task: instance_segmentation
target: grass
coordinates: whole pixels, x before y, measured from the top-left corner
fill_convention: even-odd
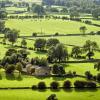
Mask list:
[[[100,95],[99,97],[100,91],[100,90],[95,91],[94,89],[94,91],[92,90],[88,91],[90,90],[79,90],[81,91],[77,90],[77,91],[74,90],[70,91],[72,90],[66,91],[66,92],[62,90],[58,92],[53,91],[55,92],[49,90],[44,92],[35,91],[29,90],[1,90],[0,93],[0,99],[3,100],[39,100],[41,97],[41,100],[46,100],[47,97],[52,94],[56,94],[58,99],[59,100],[63,100],[61,99],[66,100],[79,100],[77,99],[82,100],[95,100],[93,99],[98,100],[100,100]]]
[[[24,35],[27,36],[32,35],[33,31],[34,32],[42,33],[41,32],[44,34],[56,34],[54,33],[59,32],[61,34],[71,34],[80,33],[79,27],[80,28],[82,26],[86,26],[88,30],[87,29],[87,33],[93,31],[99,31],[100,29],[99,27],[98,27],[87,25],[83,23],[72,21],[55,20],[52,19],[48,20],[46,19],[40,20],[24,19],[25,20],[12,19],[12,20],[10,19],[6,21],[6,27],[10,27],[8,28],[20,30],[20,35]]]
[[[34,99],[32,100],[37,100],[41,98],[41,100],[46,100],[47,97],[52,94],[56,94],[58,99],[59,100],[67,100],[65,99],[71,100],[75,99],[75,100],[79,99],[80,100],[94,100],[94,97],[97,100],[99,100],[100,99],[99,94],[100,94],[100,90],[83,90],[85,89],[79,90],[75,90],[73,89],[65,91],[63,90],[56,91],[48,90],[41,92],[43,91],[37,91],[39,90],[33,91],[29,89],[30,90],[0,90],[0,99],[3,100],[30,100]],[[0,83],[0,87],[25,87],[23,86],[27,87],[31,87],[32,85],[36,85],[38,82],[43,81],[45,82],[48,87],[49,85],[52,81],[57,81],[60,83],[60,87],[62,85],[65,80],[69,80],[73,83],[76,80],[86,80],[82,78],[36,78],[31,76],[23,75],[22,74],[22,78],[21,80],[15,79],[10,78],[12,77],[6,78],[6,76],[3,69],[1,70],[0,71],[1,78]],[[72,69],[76,69],[77,68],[77,71],[82,72],[83,68],[81,68],[80,69],[76,67],[75,66],[80,66],[81,65],[77,64],[74,66],[74,65],[70,65],[70,69],[72,66]],[[85,65],[84,65],[80,67],[84,67],[87,69]],[[15,74],[16,79],[18,75],[19,74]],[[91,63],[86,65],[90,65],[90,66],[91,68]],[[92,68],[89,69],[92,70],[90,69],[94,70]]]
[[[53,78],[54,77],[48,78],[42,78],[30,76],[24,75],[21,76],[20,79],[18,78],[19,74],[16,72],[14,76],[6,76],[6,75],[3,69],[1,69],[0,72],[0,87],[32,87],[30,86],[35,85],[39,83],[37,82],[44,81],[48,87],[52,81],[58,81],[60,84],[61,87],[63,83],[65,80],[70,80],[72,83],[76,80],[86,80],[83,78],[78,78],[80,77],[74,78],[57,78],[59,77],[55,78],[57,77]],[[86,63],[82,64],[76,64],[62,65],[65,66],[65,70],[66,72],[73,71],[71,72],[76,71],[76,73],[80,75],[84,75],[84,74],[86,71],[90,71],[93,75],[95,75],[100,72],[95,70],[97,69],[94,69],[94,65],[89,63]]]

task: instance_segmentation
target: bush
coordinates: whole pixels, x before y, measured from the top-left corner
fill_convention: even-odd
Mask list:
[[[13,73],[15,69],[15,65],[14,65],[10,64],[12,65],[7,65],[6,69],[6,73],[9,74],[13,74]]]
[[[39,82],[38,85],[38,89],[42,89],[40,90],[45,89],[46,89],[46,85],[45,82]]]
[[[87,71],[86,70],[85,75],[87,78],[88,80],[89,78],[89,80],[93,78],[93,75],[89,72],[91,71]]]
[[[35,37],[37,36],[37,33],[33,33],[32,36]]]
[[[56,94],[52,94],[45,100],[59,100],[56,98]]]
[[[63,88],[66,89],[67,89],[71,87],[71,82],[69,81],[65,81],[63,85]]]
[[[98,32],[95,34],[100,35],[100,31],[96,31]]]
[[[90,88],[96,88],[96,83],[94,82],[87,82],[87,87]]]
[[[59,83],[57,82],[52,82],[50,85],[51,89],[59,89]]]
[[[56,34],[55,32],[55,36],[58,36],[59,35],[58,31]]]
[[[36,90],[37,88],[36,84],[35,86],[34,84],[32,87],[32,90]]]
[[[87,20],[86,19],[85,24],[87,24],[91,25],[93,23],[91,21]]]
[[[98,73],[97,76],[97,81],[99,81],[100,83],[100,73]]]
[[[77,88],[84,88],[86,86],[86,82],[84,81],[80,81],[78,80],[74,82],[74,86]]]

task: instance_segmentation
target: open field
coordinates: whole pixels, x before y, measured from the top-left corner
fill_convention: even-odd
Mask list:
[[[24,35],[27,36],[32,35],[33,32],[41,33],[46,34],[54,34],[58,32],[58,33],[63,34],[71,34],[80,33],[79,27],[80,28],[82,26],[86,26],[88,30],[87,31],[88,34],[90,32],[93,31],[95,32],[100,30],[100,28],[98,27],[93,26],[89,25],[87,25],[83,23],[72,21],[55,20],[52,19],[48,20],[47,19],[45,20],[46,19],[42,20],[36,20],[28,19],[22,20],[14,19],[10,20],[12,19],[6,21],[6,27],[8,27],[12,29],[15,29],[20,30],[20,35]]]
[[[72,82],[72,86],[76,79],[77,80],[85,80],[85,78],[79,78],[81,77],[73,78],[61,78],[59,77],[55,78],[57,77],[46,78],[42,78],[31,76],[23,75],[22,74],[20,78],[18,78],[19,74],[16,72],[14,76],[6,76],[6,75],[3,69],[1,69],[0,72],[0,87],[32,87],[30,86],[35,85],[39,83],[37,82],[44,81],[48,87],[52,81],[56,81],[60,83],[60,86],[62,86],[63,82],[66,80],[70,80]],[[73,71],[77,71],[75,72],[79,75],[84,75],[84,74],[86,71],[90,71],[93,75],[95,75],[99,72],[95,70],[97,69],[94,69],[94,64],[89,63],[85,63],[83,64],[75,64],[63,65],[66,71],[66,72]]]
[[[100,91],[100,90],[78,90],[74,91],[76,90],[71,90],[64,92],[66,91],[60,90],[59,92],[51,91],[48,90],[43,92],[43,93],[38,91],[26,90],[1,90],[0,93],[0,99],[3,100],[39,100],[41,97],[41,100],[46,100],[47,97],[52,94],[56,94],[58,99],[59,100],[63,100],[61,99],[66,100],[79,100],[77,99],[82,100],[95,100],[93,99],[97,100],[100,100],[100,95],[99,97]]]
[[[88,89],[84,90],[85,89],[81,90],[77,90],[71,89],[66,91],[62,90],[56,91],[48,90],[41,92],[43,91],[37,91],[39,90],[33,91],[29,89],[27,90],[0,90],[0,99],[3,100],[11,100],[9,99],[18,100],[39,100],[37,99],[41,98],[41,100],[46,100],[47,97],[52,94],[56,94],[58,99],[61,100],[62,100],[63,97],[63,100],[69,99],[70,100],[76,99],[76,100],[78,99],[83,100],[87,99],[85,100],[94,100],[94,97],[97,100],[99,100],[100,98],[100,97],[96,95],[99,95],[100,91],[100,90],[96,89],[98,90],[86,90]],[[86,80],[82,78],[57,78],[59,77],[55,78],[37,78],[30,76],[25,75],[21,75],[21,79],[17,78],[18,76],[17,72],[15,75],[15,77],[7,77],[5,74],[3,69],[1,70],[0,71],[0,87],[31,87],[32,85],[36,85],[38,82],[43,81],[45,82],[48,87],[50,83],[50,82],[54,81],[58,81],[60,83],[60,87],[65,80],[69,80],[73,83],[76,80]],[[89,69],[92,73],[96,73],[96,72],[93,68],[93,64],[82,64],[82,67],[81,64],[73,64],[68,67],[68,70],[67,69],[67,66],[66,69],[68,72],[70,70],[74,71],[73,70],[77,69],[77,72],[82,74],[84,71]],[[89,67],[86,67],[87,66]],[[81,67],[83,68],[80,68]]]
[[[60,37],[53,37],[55,38],[59,39],[61,43],[65,44],[65,45],[67,48],[69,53],[71,53],[72,47],[74,46],[67,46],[69,45],[73,45],[82,47],[85,43],[88,39],[89,40],[97,42],[97,43],[99,47],[100,50],[100,44],[99,46],[100,43],[99,38],[100,40],[100,36],[96,35],[94,36],[67,36],[63,37],[65,36]],[[29,57],[32,57],[30,58],[38,56],[39,57],[45,57],[48,55],[46,53],[38,52],[37,52],[33,50],[28,50],[30,53]],[[0,54],[1,55],[0,58],[4,57],[4,55],[7,49],[10,48],[11,48],[11,46],[0,44],[1,49]],[[34,44],[35,40],[36,39],[38,38],[28,38],[26,39],[27,43],[27,47],[30,48],[28,47],[34,48]],[[20,37],[20,40],[19,38],[15,44],[16,45],[21,46],[21,42],[22,40]],[[99,60],[100,56],[100,52],[95,52],[95,54],[94,58],[98,58]],[[2,42],[2,39],[0,39],[0,42]],[[10,43],[7,41],[8,44],[12,44]],[[50,39],[48,38],[43,38],[46,39]],[[71,57],[70,60],[73,60]],[[15,49],[19,49],[21,48],[17,48]],[[54,38],[52,37],[50,37],[50,38]],[[32,40],[29,40],[30,39]]]

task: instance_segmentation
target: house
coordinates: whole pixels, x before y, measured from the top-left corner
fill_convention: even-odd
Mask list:
[[[27,63],[26,68],[25,67],[23,71],[28,73],[29,74],[37,76],[43,76],[50,75],[50,73],[51,69],[49,67],[39,66],[34,65],[30,64],[28,64]]]

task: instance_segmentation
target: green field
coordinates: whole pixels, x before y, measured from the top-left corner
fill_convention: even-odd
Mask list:
[[[26,90],[0,90],[0,99],[3,100],[37,100],[41,98],[41,100],[46,100],[47,97],[52,94],[56,94],[58,99],[59,100],[67,100],[65,99],[71,100],[75,99],[75,100],[79,99],[80,100],[94,100],[94,97],[97,100],[99,100],[100,99],[99,94],[100,94],[100,90],[87,90],[89,89],[83,90],[77,90],[71,89],[66,91],[62,90],[56,91],[48,90],[44,91],[40,91],[36,90],[37,91],[33,91],[30,89]],[[15,77],[7,77],[4,72],[4,70],[0,70],[0,87],[31,87],[32,85],[36,85],[38,82],[43,81],[45,82],[48,87],[49,85],[52,81],[57,81],[61,84],[59,85],[62,86],[62,84],[65,80],[69,80],[73,83],[76,80],[86,80],[82,78],[57,78],[59,77],[55,78],[36,78],[32,76],[23,75],[22,74],[20,79],[16,77],[18,77],[18,75],[16,71]],[[94,71],[93,64],[71,64],[68,66],[66,66],[66,71],[72,70],[73,71],[77,70],[77,72],[83,74],[84,71],[89,70],[93,73],[97,73],[95,69]]]
[[[34,32],[45,34],[55,34],[57,32],[60,34],[71,34],[80,33],[79,27],[80,28],[82,26],[86,26],[87,28],[87,33],[92,32],[90,31],[94,31],[95,32],[100,30],[100,28],[98,27],[93,26],[89,25],[87,25],[83,23],[72,21],[55,20],[51,19],[49,20],[45,19],[41,20],[25,19],[24,20],[12,19],[12,20],[10,19],[6,21],[6,27],[8,27],[12,29],[15,29],[20,30],[20,35],[24,35],[27,36],[32,35],[33,31]]]
[[[95,91],[91,90],[79,90],[81,91],[75,90],[77,91],[73,90],[67,91],[66,92],[62,90],[58,92],[48,91],[48,90],[42,93],[43,92],[28,90],[1,90],[0,93],[0,99],[3,100],[39,100],[41,97],[41,100],[46,100],[47,97],[52,94],[56,94],[58,99],[59,100],[95,100],[93,99],[98,100],[100,100],[100,95],[99,97],[100,91],[100,90],[93,90]]]

